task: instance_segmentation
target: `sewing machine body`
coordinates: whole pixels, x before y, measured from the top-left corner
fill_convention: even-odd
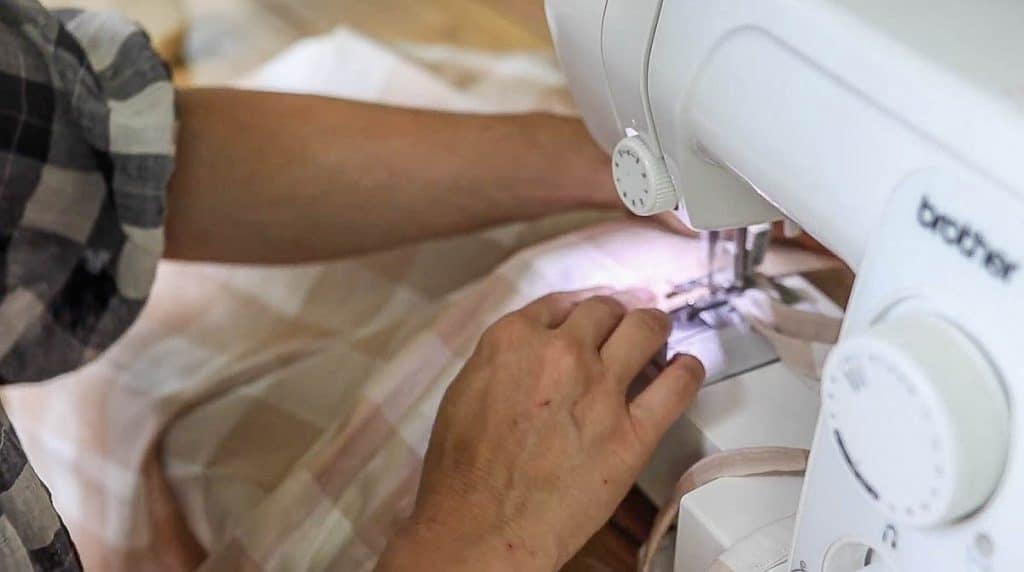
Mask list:
[[[570,85],[594,137],[613,154],[617,184],[627,206],[642,215],[672,209],[689,225],[702,230],[736,228],[786,217],[800,224],[858,272],[840,344],[829,360],[821,385],[822,407],[804,487],[788,571],[851,572],[859,570],[1009,572],[1024,569],[1024,544],[1016,540],[1024,498],[1019,419],[1012,414],[1024,391],[1024,357],[1010,328],[1024,318],[1019,264],[1024,260],[1024,171],[1020,157],[1024,144],[1024,3],[993,0],[547,0],[549,20]],[[685,570],[686,554],[677,554],[677,569]]]

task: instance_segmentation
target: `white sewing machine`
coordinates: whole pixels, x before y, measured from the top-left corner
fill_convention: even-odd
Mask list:
[[[1024,3],[1013,0],[547,0],[548,17],[572,90],[594,137],[614,155],[618,188],[626,205],[644,216],[673,209],[697,230],[736,228],[786,217],[796,222],[848,263],[858,274],[841,341],[826,364],[811,462],[803,487],[788,571],[813,572],[1017,572],[1024,569],[1024,543],[1019,540],[1024,499],[1021,417],[1012,415],[1024,392],[1024,353],[1014,328],[1024,323],[1024,206]],[[686,553],[677,553],[677,570],[689,570]],[[759,510],[753,500],[735,510]]]

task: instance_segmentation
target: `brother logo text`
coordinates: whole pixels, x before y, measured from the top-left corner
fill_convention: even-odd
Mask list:
[[[1019,267],[1018,263],[1010,260],[1003,251],[998,250],[988,243],[981,232],[972,228],[966,221],[962,222],[938,211],[927,197],[922,197],[917,218],[922,227],[931,231],[943,239],[946,244],[956,247],[963,256],[970,260],[978,260],[983,268],[991,275],[1005,282],[1009,282]]]

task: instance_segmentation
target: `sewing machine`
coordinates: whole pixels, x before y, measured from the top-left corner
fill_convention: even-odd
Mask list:
[[[804,481],[787,483],[789,493],[730,493],[742,503],[718,517],[723,523],[801,495],[789,563],[779,570],[802,572],[1016,572],[1024,569],[1024,543],[1017,540],[1024,495],[1020,417],[1012,414],[1023,390],[1024,354],[1012,330],[1024,317],[1020,264],[1024,254],[1024,211],[1019,196],[1024,187],[1024,3],[1007,0],[547,0],[548,17],[568,80],[593,137],[613,155],[615,181],[625,205],[639,215],[671,211],[696,230],[734,229],[785,218],[800,225],[856,270],[857,278],[840,341],[826,363],[809,467]],[[688,571],[695,547],[679,539],[675,569]],[[791,414],[814,417],[819,401],[800,396]],[[761,376],[783,391],[785,372],[767,367]],[[681,512],[680,532],[694,512]]]

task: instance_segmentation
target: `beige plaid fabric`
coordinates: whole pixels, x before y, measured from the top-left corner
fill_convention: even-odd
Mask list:
[[[279,269],[162,264],[150,302],[136,326],[108,353],[85,369],[44,385],[7,390],[4,401],[80,550],[88,570],[368,570],[412,504],[424,450],[439,399],[485,327],[501,315],[547,292],[605,285],[620,287],[643,285],[667,292],[671,285],[700,272],[699,244],[637,221],[618,220],[566,234],[595,220],[594,216],[576,215],[429,243],[336,264]],[[502,90],[519,110],[534,96],[534,107],[566,100],[545,80],[554,72],[549,56],[528,56],[524,65],[501,67],[502,57],[480,69],[480,53],[471,56],[463,73],[480,78],[454,87],[432,69],[341,31],[321,41],[326,53],[300,45],[300,58],[325,65],[302,70],[297,59],[284,68],[288,75],[258,78],[265,85],[298,89],[315,84],[336,94],[399,103],[496,110],[501,102],[478,100],[472,93],[500,70]],[[780,251],[768,261],[780,272],[821,266],[818,256]],[[377,57],[374,74],[337,79],[366,64],[365,57]],[[448,75],[460,59],[453,53],[444,66]]]
[[[367,330],[342,332],[319,353],[226,393],[179,418],[166,436],[164,457],[167,476],[193,529],[207,547],[216,547],[205,568],[212,571],[255,567],[277,570],[368,570],[413,503],[421,462],[437,406],[447,386],[473,348],[482,330],[498,317],[552,291],[608,285],[616,287],[646,286],[665,293],[676,283],[695,277],[702,269],[699,241],[673,236],[656,227],[637,221],[618,221],[580,230],[524,250],[475,282],[428,305],[409,304],[392,312],[377,312]],[[783,251],[771,264],[789,270],[815,267],[821,263],[816,257]],[[445,253],[451,273],[460,256]],[[409,276],[401,288],[415,286],[419,280]],[[467,237],[454,242],[479,243],[481,237]],[[381,308],[366,295],[368,309]]]

